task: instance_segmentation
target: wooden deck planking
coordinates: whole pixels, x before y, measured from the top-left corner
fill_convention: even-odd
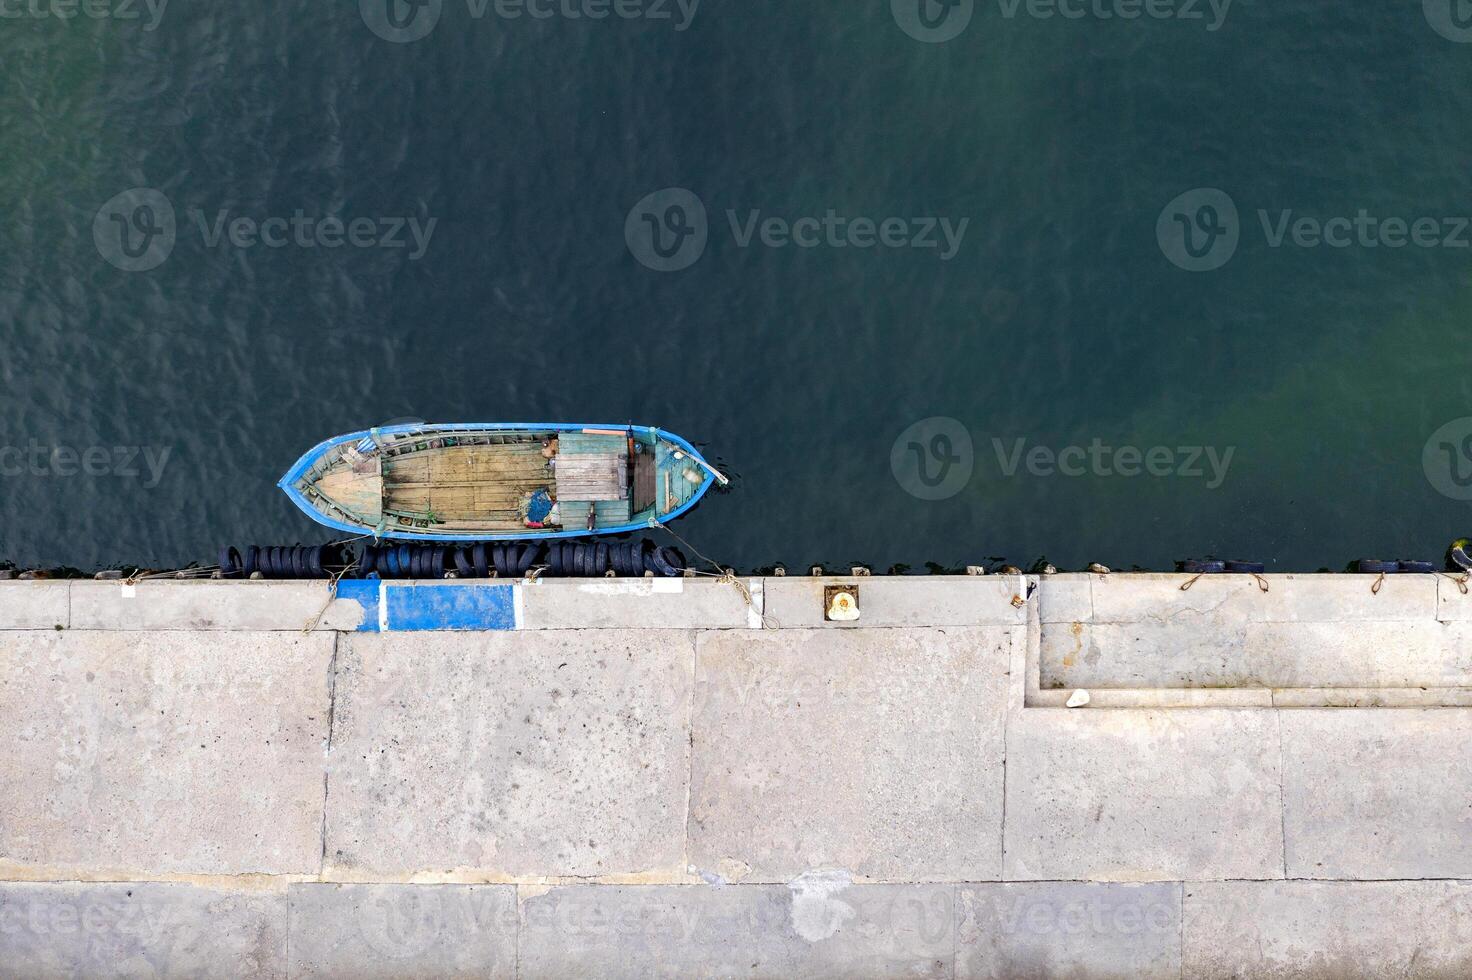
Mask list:
[[[580,501],[608,501],[625,499],[628,494],[627,464],[625,456],[616,454],[584,454],[559,457],[555,470],[559,500]]]
[[[447,524],[471,529],[471,523],[490,523],[495,530],[520,527],[519,506],[528,492],[553,486],[551,470],[538,444],[512,444],[508,445],[443,447],[385,460],[385,495],[389,510],[419,514],[432,513]]]

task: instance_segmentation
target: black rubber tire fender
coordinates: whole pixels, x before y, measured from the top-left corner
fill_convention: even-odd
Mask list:
[[[539,557],[540,544],[533,542],[524,545],[516,565],[516,572],[518,576],[523,577],[527,575]]]
[[[1179,563],[1181,573],[1194,574],[1220,574],[1226,572],[1226,563],[1218,560],[1186,560]]]
[[[663,547],[658,547],[652,551],[649,557],[649,561],[653,571],[658,575],[664,577],[678,577],[683,566],[683,559],[678,559],[678,567],[671,551]]]
[[[219,569],[223,577],[236,577],[244,565],[239,550],[232,546],[225,546],[219,550]]]
[[[1394,574],[1399,573],[1400,569],[1397,561],[1391,561],[1371,559],[1362,559],[1355,563],[1357,572],[1368,574]]]

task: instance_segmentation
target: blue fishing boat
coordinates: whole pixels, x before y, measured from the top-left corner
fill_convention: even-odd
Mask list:
[[[278,484],[316,522],[346,532],[409,540],[491,541],[560,538],[635,531],[677,518],[692,509],[713,484],[729,482],[685,439],[657,428],[642,426],[544,424],[437,424],[415,423],[370,429],[326,440],[305,454]]]

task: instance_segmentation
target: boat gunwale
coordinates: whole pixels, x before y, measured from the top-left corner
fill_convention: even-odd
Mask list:
[[[333,529],[361,536],[371,535],[377,540],[391,538],[396,540],[449,542],[466,541],[548,540],[591,537],[636,532],[676,519],[693,508],[716,481],[703,455],[683,437],[658,427],[626,424],[516,423],[410,423],[364,430],[324,440],[302,455],[277,484],[297,506],[316,522]],[[704,479],[690,499],[670,513],[643,521],[592,529],[538,532],[534,529],[512,532],[451,532],[442,534],[398,530],[396,526],[378,528],[336,520],[320,512],[297,486],[304,474],[334,447],[379,435],[403,435],[422,431],[446,432],[542,431],[555,432],[577,432],[592,429],[650,434],[657,440],[662,438],[699,460],[705,467]]]

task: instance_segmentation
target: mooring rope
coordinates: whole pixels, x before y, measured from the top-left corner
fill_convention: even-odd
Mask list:
[[[326,601],[318,612],[308,624],[301,630],[305,634],[309,634],[315,630],[337,597],[338,583],[348,572],[357,567],[356,559],[342,569],[332,575],[329,583],[328,596]]]
[[[689,569],[692,574],[716,579],[718,582],[731,585],[736,589],[749,609],[754,609],[756,605],[755,600],[748,585],[737,576],[733,570],[724,567],[701,552],[671,528],[656,518],[650,518],[650,526],[660,528],[668,533],[697,557],[714,568],[716,572],[706,572],[696,569]],[[780,623],[763,609],[758,614],[764,630],[776,630],[780,628]]]
[[[1266,593],[1270,591],[1270,586],[1267,580],[1261,575],[1250,571],[1249,575],[1255,580],[1259,587],[1261,592]],[[1180,586],[1180,591],[1189,591],[1194,584],[1206,575],[1211,573],[1202,572],[1196,574],[1191,578]]]

